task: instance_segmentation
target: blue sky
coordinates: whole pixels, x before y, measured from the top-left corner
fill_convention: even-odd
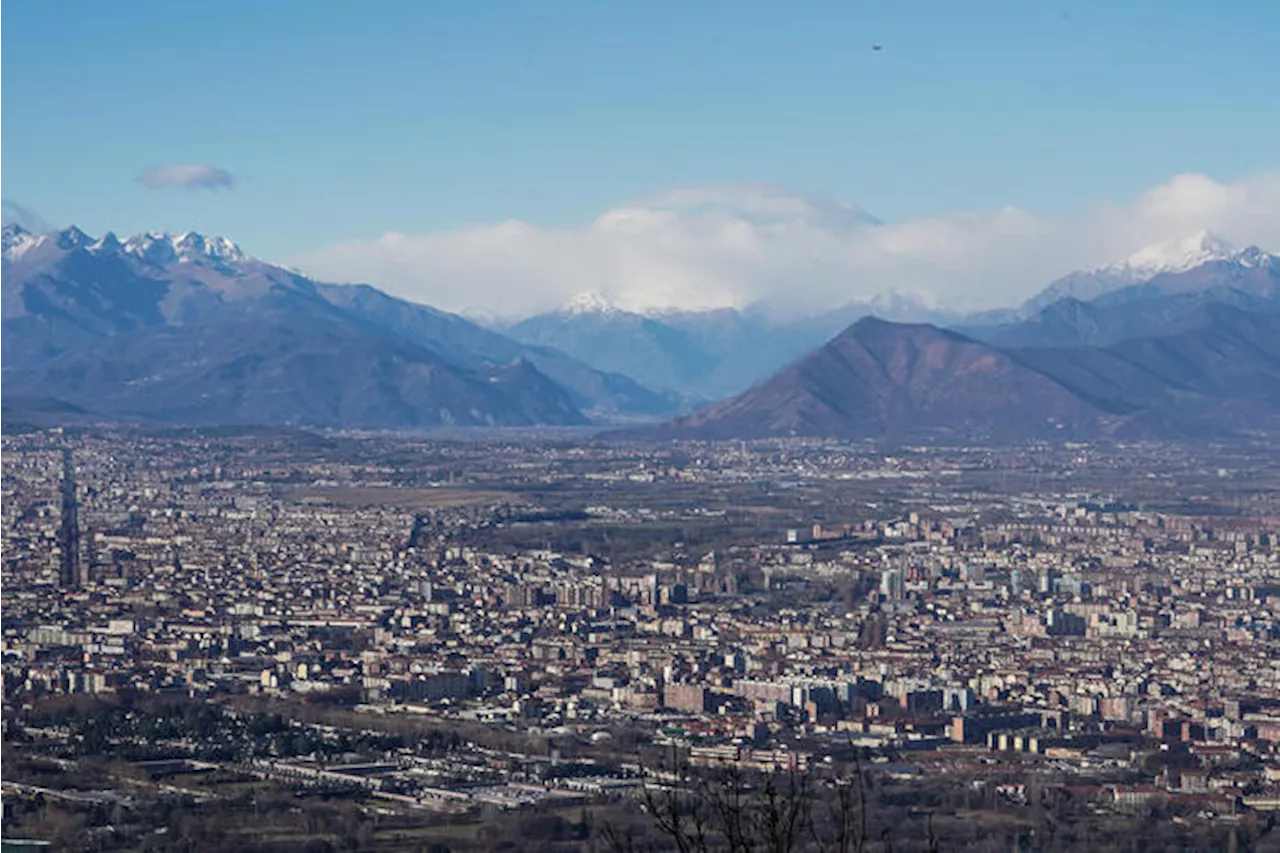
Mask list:
[[[126,2],[10,0],[3,26],[3,195],[59,225],[74,222],[88,231],[194,230],[233,237],[252,253],[333,279],[370,281],[401,295],[453,308],[546,307],[583,288],[623,294],[634,304],[732,305],[825,279],[823,300],[897,289],[957,294],[979,304],[1036,289],[1050,276],[1206,227],[1280,250],[1280,3],[1165,0],[842,0],[838,2],[622,2],[563,0],[532,2]],[[814,224],[826,198],[858,205],[890,225],[854,246],[837,221]],[[719,218],[644,206],[674,189],[707,187],[731,209]],[[773,208],[793,211],[783,229],[741,215],[763,185]],[[174,184],[196,179],[214,188],[186,190]],[[1009,266],[999,256],[1019,253],[1028,263]]]
[[[654,2],[224,2],[216,4],[13,1],[5,4],[3,39],[3,193],[58,223],[75,221],[90,231],[193,228],[228,233],[259,253],[289,255],[392,230],[414,233],[511,218],[551,225],[580,222],[621,201],[680,186],[758,181],[848,200],[890,221],[954,209],[1066,210],[1103,196],[1122,200],[1181,171],[1202,171],[1224,181],[1275,167],[1280,156],[1280,4],[1272,2],[1031,2]],[[134,180],[144,168],[173,163],[207,163],[230,171],[237,186],[219,193],[148,189]]]

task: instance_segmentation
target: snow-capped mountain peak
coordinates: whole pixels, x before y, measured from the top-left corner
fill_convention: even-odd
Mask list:
[[[1022,317],[1029,317],[1062,298],[1069,297],[1084,301],[1091,301],[1105,294],[1138,285],[1144,285],[1167,276],[1180,278],[1210,264],[1224,265],[1237,272],[1268,269],[1277,265],[1277,257],[1255,246],[1239,249],[1212,232],[1201,231],[1187,237],[1160,242],[1143,247],[1121,261],[1068,274],[1052,283],[1044,290],[1024,303],[1020,310]],[[1204,287],[1203,282],[1214,280],[1211,273],[1208,278],[1202,277],[1176,284],[1168,282],[1163,287]]]
[[[122,248],[122,244],[113,232],[108,231],[100,238],[89,246],[89,251],[95,253],[112,253],[117,252]]]
[[[1089,272],[1111,274],[1134,281],[1146,280],[1160,274],[1188,271],[1211,261],[1233,261],[1244,254],[1220,237],[1208,231],[1201,231],[1184,238],[1164,241],[1143,247],[1122,261],[1094,269]]]
[[[620,310],[604,294],[598,291],[585,291],[574,296],[564,304],[561,310],[572,315],[591,314],[606,314]]]
[[[198,263],[208,261],[216,263],[237,263],[247,258],[237,245],[231,241],[220,237],[208,238],[194,232],[189,232],[179,235],[155,232],[133,236],[124,242],[122,251],[147,262],[157,264],[178,263]]]
[[[173,244],[166,234],[155,232],[149,232],[132,236],[125,240],[121,248],[122,253],[152,264],[162,265],[176,261],[177,257]]]
[[[83,248],[90,245],[95,241],[74,225],[64,230],[58,232],[56,236],[59,247],[65,249],[74,249]]]
[[[206,237],[193,232],[187,232],[174,239],[173,245],[180,260],[185,261],[208,259],[231,263],[243,262],[247,258],[242,250],[232,241],[222,237]]]
[[[141,263],[156,266],[180,263],[212,266],[225,271],[230,267],[250,260],[233,241],[220,237],[206,237],[192,231],[178,235],[161,232],[141,233],[121,242],[111,231],[96,240],[75,226],[48,234],[35,234],[14,223],[4,225],[3,253],[6,260],[15,261],[33,248],[49,243],[64,251],[86,251],[93,254],[119,254]]]
[[[3,258],[10,261],[16,260],[32,248],[44,242],[47,238],[43,235],[35,234],[14,223],[6,223],[3,227]]]

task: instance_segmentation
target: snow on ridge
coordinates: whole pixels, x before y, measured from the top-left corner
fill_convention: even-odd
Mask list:
[[[1164,241],[1143,247],[1122,261],[1094,268],[1086,272],[1135,282],[1149,279],[1161,274],[1185,272],[1215,261],[1227,261],[1251,268],[1261,263],[1268,256],[1255,247],[1240,250],[1224,239],[1210,231],[1201,231],[1184,238]]]
[[[3,259],[12,261],[17,260],[33,248],[46,242],[48,238],[46,235],[33,233],[16,224],[7,223],[4,227],[3,234]]]
[[[585,291],[574,296],[566,302],[562,308],[564,312],[575,315],[586,314],[606,314],[613,313],[619,310],[608,297],[598,291]]]
[[[194,232],[187,232],[177,235],[166,232],[149,232],[128,238],[121,246],[121,251],[149,261],[162,263],[175,262],[184,263],[206,260],[235,263],[246,261],[247,257],[235,243],[223,237],[206,237]]]

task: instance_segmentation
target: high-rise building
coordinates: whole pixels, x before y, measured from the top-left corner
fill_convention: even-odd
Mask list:
[[[903,571],[899,569],[887,569],[882,573],[881,582],[881,593],[890,600],[902,600],[905,590],[905,580]]]

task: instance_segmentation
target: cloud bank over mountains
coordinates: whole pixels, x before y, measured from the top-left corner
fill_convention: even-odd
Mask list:
[[[1147,190],[1129,203],[1101,202],[1065,215],[1041,215],[1011,207],[993,211],[960,211],[886,224],[851,204],[754,185],[678,189],[614,208],[577,228],[553,228],[515,221],[419,235],[388,233],[375,240],[345,242],[289,262],[325,280],[369,282],[403,297],[449,309],[514,318],[556,308],[583,291],[599,292],[618,307],[639,311],[672,308],[694,309],[744,305],[761,299],[800,312],[836,306],[884,292],[897,292],[936,305],[969,311],[1017,304],[1065,272],[1110,263],[1147,245],[1207,230],[1238,244],[1280,249],[1280,173],[1266,173],[1224,183],[1202,174],[1186,172]]]

